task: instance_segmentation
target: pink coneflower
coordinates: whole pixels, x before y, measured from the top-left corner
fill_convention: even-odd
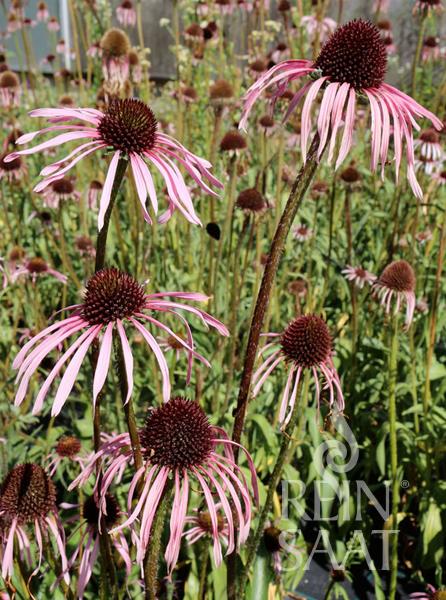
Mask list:
[[[290,50],[288,46],[283,42],[279,42],[275,48],[270,54],[270,57],[273,62],[276,63],[280,62],[282,60],[288,59],[290,55]]]
[[[253,375],[253,396],[257,395],[267,378],[279,363],[285,363],[289,370],[286,384],[281,403],[279,415],[279,421],[285,424],[289,421],[296,399],[299,384],[304,370],[310,369],[313,375],[316,389],[316,399],[318,408],[320,401],[320,393],[319,370],[323,375],[330,394],[330,408],[336,403],[338,409],[342,411],[345,405],[338,375],[332,360],[332,338],[326,323],[318,316],[311,314],[295,318],[281,334],[266,334],[274,340],[266,344],[260,352],[261,356],[265,351],[274,350]],[[286,417],[287,408],[289,410],[288,417]]]
[[[442,0],[416,0],[413,10],[413,14],[419,13],[423,13],[430,14],[431,12],[435,12],[439,15],[444,9],[442,2]]]
[[[45,2],[44,3],[43,1],[38,3],[37,7],[36,20],[39,22],[46,22],[49,18],[49,11],[47,6]]]
[[[433,175],[433,178],[437,181],[439,185],[444,186],[446,186],[446,170],[441,170]]]
[[[382,40],[384,45],[386,49],[386,51],[389,56],[395,54],[397,50],[395,43],[394,45],[393,37],[390,35],[386,35],[388,36],[383,36]]]
[[[268,66],[265,60],[261,58],[257,58],[248,64],[248,70],[251,76],[256,80],[260,80],[267,70]]]
[[[54,32],[58,32],[60,29],[60,25],[56,17],[50,17],[48,21],[47,22],[47,27],[49,31]]]
[[[150,537],[153,520],[159,503],[169,479],[173,482],[174,496],[170,521],[170,536],[165,555],[169,573],[171,573],[178,559],[192,482],[201,489],[210,515],[215,561],[220,565],[222,558],[218,519],[218,504],[222,506],[221,515],[225,520],[228,531],[228,554],[235,550],[235,527],[238,527],[238,543],[245,543],[249,532],[252,508],[250,490],[241,469],[235,463],[232,450],[233,445],[241,448],[246,455],[251,473],[252,492],[257,502],[258,496],[255,469],[251,458],[246,450],[229,439],[221,428],[213,427],[198,403],[181,397],[177,397],[150,412],[143,428],[139,433],[145,465],[137,471],[130,484],[128,500],[129,517],[125,522],[111,530],[112,534],[132,525],[140,517],[140,522],[137,543],[137,562],[142,562]],[[101,487],[98,491],[101,501],[100,507],[104,511],[103,498],[121,466],[133,462],[129,434],[123,433],[102,446],[89,465],[72,484],[70,488],[85,483],[95,471],[96,460],[102,457],[106,465]],[[137,505],[131,509],[138,482],[142,482],[142,488]],[[223,444],[224,448],[222,454],[216,451],[217,444]],[[230,501],[233,505],[238,523],[234,518]]]
[[[14,283],[19,277],[23,276],[31,279],[34,284],[38,277],[49,275],[55,278],[59,281],[65,284],[67,283],[67,276],[51,268],[45,260],[39,257],[32,257],[34,258],[27,259],[22,266],[18,266],[14,273],[12,274],[11,279]]]
[[[439,43],[439,39],[434,36],[430,36],[425,38],[423,43],[421,56],[422,62],[428,62],[438,60],[441,56],[441,49]]]
[[[87,55],[92,58],[94,58],[97,56],[102,56],[102,50],[99,42],[95,42],[89,47],[87,51]]]
[[[355,285],[361,289],[363,288],[365,284],[373,284],[377,277],[375,275],[361,267],[355,267],[348,265],[342,272],[348,281],[352,281]]]
[[[63,177],[54,181],[43,191],[44,205],[51,208],[58,208],[61,201],[62,202],[72,200],[79,200],[81,194],[76,190],[72,180],[68,177]]]
[[[418,149],[421,157],[428,160],[435,161],[441,160],[443,155],[439,134],[433,129],[428,129],[422,131],[418,139],[414,143],[414,148]]]
[[[27,171],[26,167],[20,156],[11,161],[7,162],[4,160],[8,153],[2,153],[0,156],[0,180],[4,178],[10,183],[21,180]]]
[[[305,98],[302,113],[301,145],[303,160],[306,161],[310,134],[312,127],[311,113],[320,89],[324,90],[317,121],[317,128],[320,138],[318,153],[319,158],[329,140],[328,161],[332,161],[340,128],[344,127],[336,163],[336,169],[347,156],[353,143],[357,94],[367,98],[370,104],[372,123],[371,129],[372,171],[376,170],[380,161],[383,175],[388,156],[391,137],[394,145],[396,174],[398,176],[404,141],[406,146],[408,180],[416,196],[422,199],[422,191],[415,176],[412,128],[417,126],[414,119],[422,116],[430,119],[438,130],[442,127],[441,121],[433,114],[404,93],[384,82],[387,65],[387,54],[379,31],[373,24],[360,19],[352,21],[337,29],[325,44],[316,60],[294,60],[286,61],[272,68],[249,89],[245,97],[245,105],[240,127],[245,128],[252,107],[263,91],[272,85],[277,86],[272,98],[273,103],[293,81],[307,76],[311,77],[295,95],[289,106],[285,119],[293,112],[301,99]]]
[[[87,236],[78,236],[75,240],[75,246],[81,256],[90,258],[95,257],[96,251],[92,239]]]
[[[430,229],[426,229],[426,230],[418,232],[415,235],[415,239],[421,244],[425,244],[426,242],[431,240],[433,236],[432,232]]]
[[[56,505],[56,490],[54,484],[48,475],[39,465],[32,463],[26,463],[15,466],[6,476],[0,490],[0,537],[2,560],[2,575],[4,579],[13,575],[14,563],[14,545],[15,539],[23,559],[32,565],[30,544],[27,529],[34,527],[35,539],[39,552],[39,563],[34,575],[41,565],[43,554],[43,540],[52,536],[56,543],[60,557],[64,580],[69,584],[69,576],[67,572],[67,561],[65,551],[65,539],[63,529],[58,517]]]
[[[306,241],[312,237],[313,233],[313,231],[305,225],[301,224],[293,228],[293,237],[299,241],[302,242]]]
[[[411,593],[409,597],[413,600],[446,600],[446,588],[438,589],[431,585],[432,584],[427,584],[427,588],[426,592],[419,592]]]
[[[192,545],[204,537],[213,537],[214,526],[210,512],[202,510],[196,512],[196,515],[185,518],[185,524],[192,526],[182,533],[188,543]],[[228,544],[229,528],[224,516],[221,503],[215,505],[217,516],[217,529],[220,540],[226,547]],[[217,568],[221,564],[222,552],[221,547],[216,546],[214,542],[214,560]]]
[[[98,200],[101,194],[103,189],[103,185],[100,181],[96,180],[92,180],[90,183],[87,194],[87,201],[90,209],[98,205]]]
[[[103,112],[96,109],[63,109],[59,108],[37,109],[30,112],[32,117],[45,117],[58,124],[32,133],[26,134],[16,141],[20,144],[29,142],[39,135],[50,131],[67,130],[54,138],[31,148],[10,154],[8,159],[12,160],[18,155],[35,153],[72,141],[86,139],[91,140],[83,143],[66,157],[44,168],[41,173],[45,178],[34,188],[38,193],[56,180],[62,177],[83,158],[96,151],[108,148],[114,151],[106,177],[99,207],[98,226],[102,229],[105,214],[108,207],[119,158],[128,158],[132,169],[145,220],[151,224],[151,218],[146,209],[146,199],[149,194],[154,213],[158,213],[158,200],[152,176],[146,164],[145,159],[160,172],[166,184],[169,201],[168,210],[159,217],[159,222],[165,223],[177,209],[193,224],[202,224],[195,212],[190,195],[180,171],[173,161],[179,162],[202,190],[216,196],[203,179],[207,179],[211,184],[221,188],[222,184],[211,175],[209,162],[193,154],[169,135],[159,132],[156,118],[149,106],[137,99],[113,99]],[[77,120],[77,125],[60,125],[59,122]],[[90,126],[84,125],[85,120]]]
[[[263,539],[266,550],[271,554],[272,558],[274,572],[278,578],[282,572],[282,565],[281,552],[283,548],[281,544],[281,539],[282,531],[278,528],[272,525],[271,525],[264,529],[263,535]]]
[[[16,405],[20,405],[25,397],[30,379],[44,358],[64,340],[78,333],[82,333],[57,362],[45,381],[35,401],[33,412],[39,411],[52,383],[66,362],[72,357],[58,387],[52,410],[53,415],[58,415],[71,391],[85,355],[92,344],[102,334],[97,366],[93,383],[93,404],[104,385],[110,363],[113,334],[119,335],[122,345],[128,382],[127,402],[133,389],[133,357],[125,329],[124,323],[139,332],[154,353],[161,370],[163,381],[163,397],[166,402],[170,396],[169,370],[163,353],[155,339],[141,321],[154,325],[181,342],[187,352],[190,365],[194,357],[207,365],[207,360],[195,351],[189,326],[186,319],[176,311],[183,310],[198,316],[204,325],[214,327],[222,335],[230,335],[224,325],[202,310],[164,298],[184,299],[202,302],[209,298],[199,293],[173,292],[146,294],[143,287],[133,277],[114,268],[101,270],[91,277],[87,284],[83,302],[70,308],[73,312],[72,316],[53,324],[41,332],[23,347],[13,363],[13,367],[19,370],[17,378],[20,382],[15,401]],[[168,313],[180,319],[188,331],[187,342],[178,337],[171,329],[153,317],[154,312]]]
[[[48,456],[49,462],[47,469],[51,478],[55,474],[61,463],[66,462],[73,462],[78,464],[83,469],[87,457],[81,455],[81,443],[79,439],[71,435],[64,436],[59,439],[50,455]]]
[[[12,12],[8,14],[7,19],[7,31],[9,34],[14,33],[22,28],[22,21],[15,12]]]
[[[111,88],[114,93],[119,91],[128,79],[129,75],[129,63],[128,54],[131,48],[130,40],[125,32],[117,28],[113,28],[106,31],[101,40],[100,45],[102,52],[102,71],[105,81]]]
[[[230,15],[234,11],[235,5],[234,5],[232,0],[214,0],[215,4],[215,5],[219,10],[221,14],[226,15]]]
[[[13,72],[8,70],[0,73],[0,102],[3,107],[8,109],[20,106],[21,89],[19,77]]]
[[[130,71],[132,82],[137,84],[141,83],[142,79],[143,72],[138,53],[136,50],[131,50],[128,54],[129,61]]]
[[[406,315],[405,324],[407,329],[412,322],[414,310],[416,302],[415,294],[416,280],[415,274],[410,264],[404,260],[399,260],[391,263],[386,267],[379,278],[373,283],[373,288],[377,295],[381,300],[381,304],[385,306],[386,312],[390,314],[392,298],[396,297],[395,313],[399,312],[402,302],[406,301]]]
[[[248,214],[259,215],[263,214],[268,208],[268,204],[264,197],[262,193],[255,188],[247,188],[249,189],[242,190],[239,194],[236,201],[236,207]]]
[[[122,25],[126,27],[132,26],[133,28],[136,24],[136,11],[131,0],[123,0],[120,5],[116,9],[116,15],[118,22]]]
[[[78,557],[82,557],[78,568],[77,599],[82,600],[86,588],[90,580],[100,552],[100,519],[101,515],[96,498],[92,495],[85,500],[82,506],[82,514],[84,521],[84,526],[81,531],[80,537],[75,550],[68,563],[68,572],[72,569]],[[106,494],[103,500],[104,504],[103,521],[107,529],[117,526],[122,514],[118,501],[112,494]],[[115,535],[110,536],[111,543],[122,559],[125,565],[127,576],[131,574],[132,562],[129,547],[123,534],[120,532]],[[73,504],[66,507],[73,508]]]
[[[310,42],[313,43],[318,36],[320,43],[324,43],[333,33],[336,29],[337,25],[336,21],[328,17],[326,17],[320,20],[314,15],[307,16],[303,16],[301,20],[301,26],[305,28]]]

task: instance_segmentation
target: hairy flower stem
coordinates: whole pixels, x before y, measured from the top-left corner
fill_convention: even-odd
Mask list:
[[[388,406],[389,431],[390,445],[390,457],[392,485],[392,528],[395,532],[398,528],[397,524],[399,501],[398,462],[397,443],[397,438],[396,395],[397,371],[398,341],[398,315],[393,315],[391,321],[389,363],[388,362],[389,376],[388,386],[389,391]],[[390,562],[390,575],[389,600],[395,600],[397,584],[398,562],[398,534],[394,534],[391,539]]]
[[[161,549],[161,541],[167,508],[173,487],[173,480],[168,480],[161,499],[155,514],[151,530],[150,541],[144,560],[145,600],[157,600],[159,596],[158,581],[158,575],[159,561]]]
[[[243,370],[235,414],[233,433],[232,438],[236,443],[240,443],[249,399],[250,388],[259,341],[275,278],[288,235],[297,212],[308,188],[315,174],[318,165],[317,150],[319,143],[319,137],[317,133],[313,139],[307,159],[296,178],[286,205],[276,230],[269,254],[262,281],[257,298],[250,329],[244,362]],[[233,600],[235,596],[236,555],[234,551],[228,558],[227,567],[227,586],[228,600]],[[238,448],[234,447],[235,462],[238,457]]]
[[[265,316],[279,264],[284,248],[286,240],[295,217],[318,166],[316,155],[320,137],[316,134],[312,142],[307,161],[300,171],[293,185],[290,195],[274,236],[257,299],[251,324],[245,357],[235,416],[233,434],[232,438],[236,443],[240,443],[249,397],[250,386],[262,328]],[[237,446],[234,450],[236,458],[238,454]]]
[[[124,411],[131,443],[132,450],[134,461],[135,471],[139,470],[143,465],[143,460],[138,430],[131,396],[127,403],[128,384],[124,356],[121,339],[116,335],[114,335],[114,351],[116,364],[116,368]],[[142,486],[142,478],[140,481]]]
[[[106,252],[106,246],[108,234],[110,219],[115,201],[125,173],[127,168],[128,162],[125,158],[121,158],[118,162],[117,168],[111,194],[109,205],[104,217],[104,223],[102,228],[98,234],[96,246],[96,251],[95,272],[98,272],[104,268]]]
[[[113,207],[127,167],[127,160],[121,158],[118,163],[115,177],[111,193],[109,206],[105,215],[103,227],[97,237],[96,252],[95,273],[103,269],[105,262],[106,248],[109,225]],[[118,594],[116,582],[116,573],[112,557],[110,539],[106,527],[104,517],[102,517],[101,522],[100,545],[101,567],[101,580],[103,584],[105,594],[107,598],[117,598]],[[99,393],[94,410],[93,430],[94,442],[94,448],[97,452],[100,446],[101,423],[100,408],[103,394]],[[97,341],[93,344],[91,361],[93,373],[97,366],[99,350]],[[101,483],[100,467],[100,463],[98,463],[99,488]],[[107,589],[111,587],[110,593]]]
[[[258,547],[262,537],[266,522],[272,506],[274,495],[281,478],[284,466],[289,461],[293,438],[292,436],[298,421],[300,411],[299,411],[302,383],[300,383],[297,392],[296,401],[288,424],[282,434],[282,439],[279,452],[274,467],[274,469],[269,482],[266,499],[259,517],[256,530],[251,535],[247,543],[247,560],[240,574],[238,587],[235,594],[236,599],[243,598],[248,576],[253,563],[256,556]]]

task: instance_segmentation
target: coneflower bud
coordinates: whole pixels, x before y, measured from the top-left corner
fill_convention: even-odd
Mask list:
[[[9,523],[16,519],[19,524],[30,523],[43,519],[56,508],[56,489],[51,479],[41,466],[33,463],[26,463],[15,466],[5,477],[0,490],[0,511],[2,518]]]
[[[130,40],[125,32],[117,28],[112,28],[106,31],[101,40],[100,46],[104,53],[112,57],[122,57],[128,55],[131,48]]]
[[[233,151],[242,150],[247,147],[247,143],[245,138],[237,131],[233,130],[225,134],[220,143],[220,151]]]
[[[343,182],[347,184],[352,185],[360,181],[361,177],[361,176],[358,170],[352,165],[342,171],[340,176]]]
[[[255,213],[259,213],[263,212],[267,208],[267,204],[263,196],[257,189],[253,188],[249,188],[240,192],[237,199],[236,204],[237,207],[245,211]]]
[[[234,90],[232,84],[224,79],[220,79],[213,83],[210,87],[209,91],[209,95],[211,100],[227,100],[233,98],[234,94]]]
[[[263,538],[265,546],[268,552],[273,553],[278,552],[283,549],[280,543],[280,536],[282,532],[278,527],[270,526],[264,530],[263,534]]]
[[[259,123],[263,128],[268,129],[270,129],[274,127],[275,123],[274,119],[269,115],[264,115],[259,119]]]
[[[198,403],[181,397],[176,397],[151,411],[140,434],[141,443],[143,447],[143,451],[152,464],[167,467],[171,469],[187,469],[203,465],[213,449],[213,431],[208,419]]]

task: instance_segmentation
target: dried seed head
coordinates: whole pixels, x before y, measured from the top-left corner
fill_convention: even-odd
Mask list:
[[[270,526],[264,530],[263,534],[263,538],[265,546],[268,552],[272,553],[280,551],[282,548],[280,544],[280,536],[282,531],[276,527]]]
[[[303,368],[310,368],[325,363],[330,356],[332,349],[332,339],[328,328],[324,320],[315,315],[307,315],[298,317],[292,321],[284,331],[281,338],[282,351],[287,359],[295,363],[296,366]]]
[[[311,192],[313,196],[317,197],[322,196],[328,193],[329,189],[329,188],[328,184],[324,181],[316,181],[313,185],[311,189]]]
[[[115,268],[108,268],[95,273],[87,283],[82,310],[82,315],[91,325],[100,324],[107,324],[111,322],[129,317],[140,311],[144,307],[146,295],[142,286],[130,275]]]
[[[358,170],[353,166],[350,166],[345,169],[342,172],[340,176],[342,180],[346,183],[350,184],[357,183],[361,178],[361,176]]]
[[[5,477],[0,490],[0,510],[3,518],[9,523],[16,519],[19,524],[29,523],[43,519],[56,508],[56,489],[50,478],[41,466],[33,463],[25,463],[14,467]]]
[[[0,88],[6,89],[7,88],[18,88],[20,85],[20,81],[18,77],[14,72],[8,70],[1,73],[0,78]]]
[[[103,513],[103,518],[107,529],[110,529],[118,523],[121,513],[121,511],[117,499],[111,494],[105,494],[106,514]],[[92,528],[96,530],[98,528],[100,515],[98,506],[96,500],[93,495],[86,499],[82,507],[83,517]]]
[[[379,87],[383,82],[387,67],[387,53],[378,28],[370,22],[360,19],[351,21],[340,27],[334,32],[323,46],[319,55],[314,64],[315,68],[320,69],[323,75],[329,77],[331,81],[342,83],[347,82],[357,90]]]
[[[397,292],[415,292],[416,280],[414,271],[410,264],[404,260],[399,260],[393,262],[386,267],[376,283],[381,285]]]
[[[155,116],[150,107],[140,100],[131,98],[133,99],[113,99],[106,108],[104,115],[101,119],[98,126],[98,130],[104,142],[115,150],[119,150],[127,154],[132,153],[140,154],[145,151],[151,150],[156,140],[157,122]]]
[[[44,259],[43,259],[39,257],[35,257],[28,260],[26,266],[28,271],[33,274],[38,274],[46,272],[48,270],[48,266]]]
[[[297,280],[290,282],[288,286],[288,289],[290,292],[298,297],[302,297],[306,295],[307,291],[307,286],[306,282],[302,279],[297,279]]]
[[[232,84],[224,79],[220,79],[210,86],[209,93],[211,100],[228,99],[232,98],[234,94],[234,90]]]
[[[264,211],[267,205],[263,196],[257,189],[253,188],[249,188],[240,192],[236,202],[237,207],[243,210],[252,212],[256,213]]]
[[[74,193],[74,185],[69,177],[64,177],[55,181],[51,184],[51,188],[55,194],[62,196],[68,196]]]
[[[92,239],[87,236],[78,236],[75,241],[76,248],[81,252],[90,252],[94,249],[94,245]]]
[[[79,439],[74,436],[62,436],[58,441],[55,448],[56,453],[61,457],[73,459],[81,450],[81,443]]]
[[[265,116],[260,117],[259,122],[260,125],[266,129],[268,129],[273,127],[275,123],[273,118],[272,117],[268,115],[263,115]]]
[[[112,57],[122,57],[127,55],[131,48],[131,45],[128,37],[126,33],[120,29],[116,28],[112,28],[105,32],[101,40],[100,45],[101,48],[106,55]]]
[[[180,397],[175,397],[150,413],[140,434],[141,443],[147,458],[153,464],[166,467],[170,469],[188,469],[195,466],[203,465],[207,460],[213,448],[213,430],[205,413],[196,402]]]
[[[247,148],[247,143],[245,138],[238,132],[236,130],[230,131],[225,134],[220,143],[220,151],[228,151],[241,150]]]

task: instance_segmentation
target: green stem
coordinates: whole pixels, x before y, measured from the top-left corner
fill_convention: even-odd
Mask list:
[[[171,494],[173,484],[172,481],[168,481],[161,500],[156,511],[151,530],[150,540],[150,544],[144,559],[144,579],[146,584],[145,593],[145,600],[157,600],[159,596],[158,581],[158,572],[161,549],[161,541],[166,513]]]
[[[420,60],[421,53],[426,25],[427,19],[427,12],[425,9],[421,17],[420,25],[418,33],[417,44],[414,56],[412,65],[411,88],[411,96],[415,98],[416,90],[417,70]]]
[[[110,219],[115,201],[125,173],[128,163],[127,159],[121,157],[118,162],[114,181],[111,193],[109,205],[105,214],[103,227],[99,233],[97,238],[96,251],[95,272],[103,269],[105,264],[106,246],[108,234]]]
[[[301,395],[302,383],[300,383],[297,392],[296,400],[291,415],[289,422],[282,434],[282,439],[278,456],[269,482],[266,499],[259,517],[257,527],[254,533],[252,533],[247,543],[247,559],[239,578],[238,593],[234,596],[241,599],[244,595],[244,592],[250,570],[256,555],[271,508],[273,502],[273,498],[281,478],[284,466],[288,461],[290,457],[289,449],[293,440],[292,436],[299,417],[299,400]],[[228,597],[230,597],[229,592],[229,581],[228,584]]]
[[[392,486],[392,529],[397,530],[398,526],[397,524],[399,501],[398,463],[397,442],[397,434],[396,395],[397,371],[398,341],[398,314],[392,317],[390,336],[389,369],[389,401],[388,410],[389,426],[391,470]],[[390,561],[390,577],[389,600],[395,600],[397,584],[398,564],[398,534],[392,536],[391,540]]]

